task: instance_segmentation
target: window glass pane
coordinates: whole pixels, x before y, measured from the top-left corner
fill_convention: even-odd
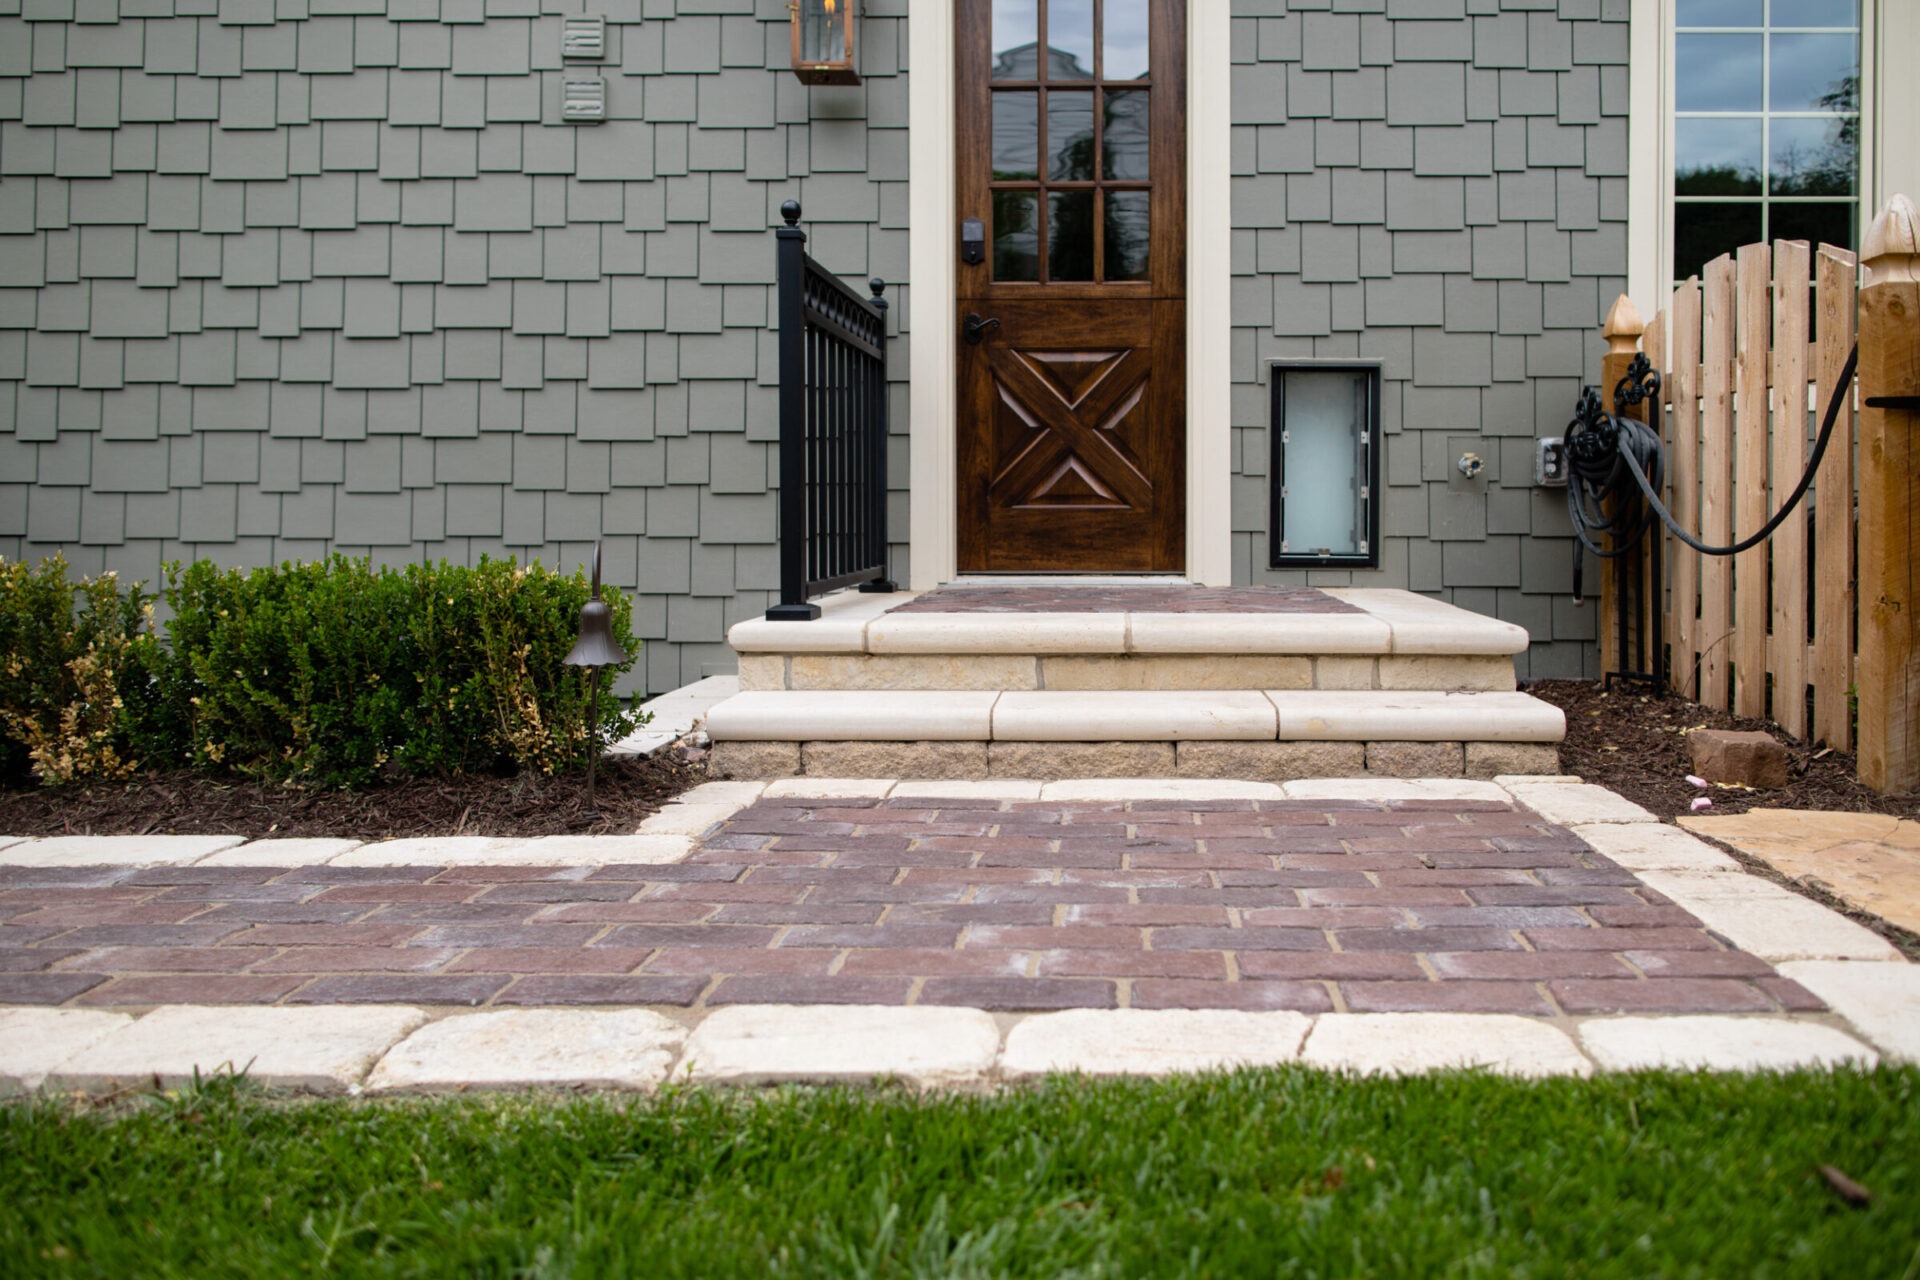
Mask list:
[[[1353,371],[1284,371],[1283,401],[1284,459],[1281,533],[1287,555],[1360,554],[1366,536],[1364,511],[1359,492],[1366,476],[1363,451],[1368,427],[1367,380]]]
[[[1049,193],[1048,276],[1051,281],[1093,281],[1094,191],[1084,190]]]
[[[1035,79],[1038,43],[1037,0],[993,0],[991,44],[993,58],[992,79]]]
[[[1104,278],[1109,281],[1147,279],[1149,270],[1149,215],[1150,193],[1142,191],[1106,191],[1104,195]]]
[[[1104,104],[1102,176],[1106,179],[1144,181],[1149,178],[1149,89],[1104,92]]]
[[[1092,181],[1095,175],[1093,112],[1093,92],[1050,90],[1047,96],[1047,127],[1048,177],[1056,181]]]
[[[1824,243],[1847,249],[1854,248],[1855,202],[1839,202],[1775,203],[1770,206],[1770,238],[1805,240],[1817,245]]]
[[[1780,34],[1772,37],[1771,77],[1769,107],[1775,111],[1850,111],[1858,109],[1858,78],[1857,37],[1850,34]]]
[[[1047,15],[1047,33],[1048,53],[1047,78],[1051,80],[1091,79],[1094,71],[1094,28],[1092,0],[1050,0]]]
[[[1774,27],[1850,27],[1858,25],[1858,0],[1773,0],[1771,22]]]
[[[1039,277],[1038,264],[1038,193],[1001,191],[993,193],[993,273],[995,281],[1037,281]]]
[[[1758,111],[1763,108],[1762,79],[1762,39],[1761,35],[1683,34],[1676,36],[1676,109],[1680,111]]]
[[[1103,17],[1103,78],[1110,81],[1146,78],[1149,74],[1148,0],[1106,0]]]
[[[992,172],[994,180],[1037,179],[1038,134],[1037,91],[1013,90],[993,93]]]
[[[1858,117],[1849,116],[1838,118],[1779,118],[1771,122],[1769,173],[1769,191],[1775,195],[1854,195],[1858,168]]]
[[[1676,195],[1760,194],[1761,186],[1763,121],[1758,117],[1740,118],[1682,118],[1675,122],[1676,152]]]
[[[1758,27],[1763,23],[1763,0],[1678,0],[1676,11],[1676,25],[1680,27],[1706,26],[1719,27],[1731,26]]]
[[[1682,279],[1699,273],[1706,262],[1724,253],[1729,253],[1743,245],[1760,241],[1762,237],[1762,203],[1753,202],[1689,202],[1676,204],[1674,214],[1674,279]]]

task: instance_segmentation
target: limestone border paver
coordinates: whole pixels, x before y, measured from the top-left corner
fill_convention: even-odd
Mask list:
[[[694,787],[674,798],[669,804],[733,804],[740,807],[748,806],[761,796],[769,784],[763,781],[752,780],[742,781],[709,781]]]
[[[991,691],[921,690],[906,696],[893,691],[751,691],[742,693],[715,707],[708,717],[708,732],[715,741],[802,740],[861,741],[983,741],[990,738],[994,703],[1004,695]]]
[[[1850,1064],[1871,1067],[1878,1061],[1874,1051],[1831,1026],[1778,1018],[1681,1015],[1661,1017],[1626,1017],[1585,1021],[1577,1029],[1583,1045],[1598,1065],[1607,1070],[1667,1070],[1756,1071]]]
[[[561,1087],[652,1089],[664,1079],[688,1033],[682,1025],[658,1014],[640,1009],[598,1010],[535,1008],[456,1015],[423,1026],[389,1051],[367,1079],[368,1090]]]
[[[1920,965],[1845,961],[1799,961],[1780,964],[1778,972],[1810,989],[1889,1057],[1899,1061],[1920,1063]]]
[[[360,840],[316,837],[291,837],[252,840],[203,858],[193,865],[200,866],[296,867],[325,864],[364,843]]]
[[[696,844],[692,836],[649,832],[627,836],[557,835],[509,842],[483,862],[490,865],[596,866],[614,864],[639,864],[660,865],[682,861]]]
[[[1545,1021],[1512,1015],[1433,1013],[1321,1014],[1306,1042],[1301,1061],[1311,1066],[1369,1074],[1412,1074],[1444,1069],[1479,1068],[1514,1076],[1587,1075],[1593,1068],[1567,1035]]]
[[[674,1078],[733,1083],[829,1082],[897,1078],[922,1086],[973,1081],[991,1070],[1000,1047],[1000,1033],[991,1016],[979,1009],[948,1007],[804,1006],[739,1005],[710,1013],[689,1038]]]
[[[709,804],[668,804],[642,821],[635,832],[640,836],[663,835],[699,837],[740,811],[741,806],[729,803]]]
[[[1649,823],[1658,821],[1652,813],[1605,788],[1590,784],[1554,782],[1542,784],[1517,782],[1506,784],[1507,791],[1518,801],[1552,821],[1568,825],[1612,822]]]
[[[1014,1025],[999,1062],[1003,1074],[1015,1077],[1074,1072],[1096,1075],[1155,1075],[1294,1062],[1313,1020],[1299,1013],[1220,1010],[1081,1009],[1031,1016]]]
[[[1303,779],[1280,784],[1287,798],[1297,800],[1353,800],[1376,801],[1414,800],[1459,800],[1505,802],[1511,799],[1505,790],[1492,782],[1456,778],[1406,779],[1356,777],[1351,778]]]
[[[1740,864],[1696,837],[1666,823],[1588,823],[1571,826],[1572,832],[1602,854],[1628,870],[1680,870],[1706,872],[1741,872]]]
[[[0,835],[0,850],[31,841],[31,837]]]
[[[988,799],[1014,801],[1040,800],[1044,784],[1038,780],[1006,779],[944,781],[936,780],[903,780],[895,784],[888,793],[890,798]]]
[[[281,1007],[172,1006],[160,1007],[82,1049],[46,1077],[48,1086],[92,1089],[159,1078],[163,1086],[174,1087],[190,1082],[196,1071],[203,1077],[228,1069],[270,1086],[336,1092],[358,1085],[376,1061],[396,1043],[427,1020],[426,1012],[409,1006],[379,1005]]]
[[[1740,949],[1771,962],[1813,959],[1900,961],[1900,953],[1887,941],[1837,912],[1759,876],[1693,871],[1646,871],[1638,876],[1644,884],[1672,899]]]
[[[243,843],[245,837],[234,835],[150,835],[142,836],[58,836],[35,839],[0,850],[0,864],[46,867],[65,866],[129,866],[184,865]]]
[[[31,1091],[39,1086],[47,1074],[133,1020],[129,1015],[104,1011],[9,1007],[0,1009],[0,1095]]]
[[[354,867],[422,865],[482,865],[494,861],[499,849],[526,841],[509,838],[473,836],[417,837],[370,842],[337,856],[330,865]]]
[[[894,779],[834,778],[797,777],[776,780],[768,784],[763,797],[767,799],[860,798],[878,798],[886,796],[894,786]]]
[[[992,711],[992,738],[1002,742],[1207,740],[1273,741],[1278,721],[1272,703],[1259,692],[1227,690],[1183,691],[1158,690],[1142,691],[1078,690],[1070,691],[1011,691],[1001,694]]]
[[[1220,779],[1115,778],[1048,782],[1041,787],[1040,798],[1047,801],[1183,800],[1199,802],[1246,799],[1278,800],[1285,797],[1280,784]]]

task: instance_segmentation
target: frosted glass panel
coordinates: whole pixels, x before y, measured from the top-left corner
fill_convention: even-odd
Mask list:
[[[1368,376],[1351,370],[1319,371],[1294,369],[1276,373],[1285,379],[1281,401],[1285,436],[1281,534],[1285,556],[1326,554],[1349,556],[1366,554],[1366,519],[1362,491],[1367,482],[1364,449],[1369,427]]]

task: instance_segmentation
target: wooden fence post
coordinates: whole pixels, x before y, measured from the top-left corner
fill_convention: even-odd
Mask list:
[[[1637,307],[1628,295],[1622,294],[1616,299],[1605,320],[1602,334],[1608,346],[1602,364],[1599,392],[1603,409],[1613,412],[1613,390],[1638,352],[1645,325]],[[1619,650],[1618,559],[1601,560],[1600,608],[1598,614],[1601,675],[1625,668],[1626,655]],[[1629,408],[1627,415],[1645,421],[1647,410],[1645,404]],[[1619,499],[1609,501],[1606,513],[1610,516]]]
[[[1860,630],[1858,664],[1858,767],[1861,780],[1885,794],[1920,790],[1920,233],[1913,201],[1896,194],[1873,222],[1864,246],[1865,283],[1860,294],[1859,375],[1863,409],[1860,420],[1859,547]]]

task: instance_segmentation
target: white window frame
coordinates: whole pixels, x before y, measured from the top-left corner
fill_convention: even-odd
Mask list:
[[[1631,0],[1629,157],[1628,292],[1645,316],[1663,308],[1670,291],[1673,249],[1675,0]],[[1920,78],[1912,70],[1920,64],[1920,4],[1910,0],[1861,0],[1861,172],[1856,246],[1863,242],[1866,227],[1892,194],[1903,193],[1920,200]]]

